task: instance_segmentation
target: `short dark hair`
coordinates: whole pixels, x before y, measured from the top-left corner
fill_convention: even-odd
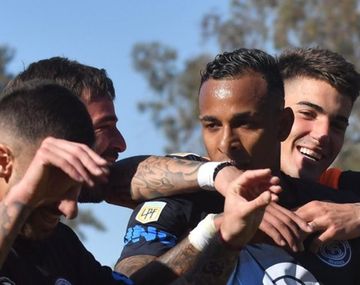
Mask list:
[[[268,94],[278,96],[283,101],[284,93],[283,81],[275,58],[261,50],[241,48],[230,52],[225,52],[216,56],[214,60],[207,64],[206,69],[201,72],[201,85],[209,79],[235,79],[245,74],[248,74],[252,72],[256,72],[263,76],[267,84]]]
[[[107,97],[112,100],[115,98],[115,93],[112,80],[108,77],[105,69],[99,69],[91,66],[85,65],[73,60],[63,57],[52,57],[52,58],[40,60],[29,65],[27,69],[26,69],[9,82],[8,87],[14,87],[26,81],[36,79],[44,79],[53,80],[57,83],[68,88],[76,95],[86,101],[89,101],[98,97]],[[88,87],[91,92],[90,97],[84,98],[83,90]]]
[[[317,47],[312,48],[289,48],[283,51],[278,59],[280,70],[284,81],[298,77],[307,77],[319,80],[325,81],[337,90],[341,94],[350,97],[353,103],[359,95],[360,87],[360,74],[355,69],[354,65],[346,60],[343,56],[335,52]]]
[[[78,98],[68,89],[53,82],[34,80],[23,83],[0,97],[0,129],[10,132],[16,138],[22,139],[31,143],[35,142],[48,136],[51,136],[77,142],[83,143],[92,147],[95,141],[94,132],[91,119],[83,102]]]

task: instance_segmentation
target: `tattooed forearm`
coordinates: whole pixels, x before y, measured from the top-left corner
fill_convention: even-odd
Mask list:
[[[197,181],[197,171],[203,162],[168,157],[146,156],[137,156],[118,161],[112,168],[108,183],[102,187],[105,193],[105,201],[119,205],[133,207],[136,205],[136,201],[156,198],[156,197],[187,193],[196,191],[199,189]]]
[[[129,276],[134,280],[136,284],[169,284],[190,269],[195,263],[199,253],[189,242],[187,238],[163,255],[157,258],[149,256],[134,256],[123,260],[118,264],[116,266],[116,271],[127,274]]]
[[[199,188],[197,181],[197,172],[202,163],[201,162],[188,160],[163,157],[156,157],[152,156],[140,163],[131,184],[132,194],[134,199],[149,199],[161,196],[166,196],[194,191]]]
[[[185,238],[176,246],[157,259],[161,262],[167,265],[177,276],[181,276],[191,268],[195,263],[197,258],[200,253],[197,249],[196,250],[190,242],[188,238]]]
[[[239,253],[235,251],[227,249],[222,243],[217,236],[216,236],[209,245],[199,256],[195,263],[187,273],[173,283],[178,285],[183,284],[195,284],[199,285],[204,284],[212,284],[216,285],[221,284],[226,284],[235,266]]]
[[[138,270],[142,268],[156,258],[155,256],[143,255],[136,255],[138,256],[134,256],[126,258],[122,260],[115,265],[115,271],[119,272],[127,276],[131,275]]]
[[[23,204],[19,203],[14,203],[8,204],[5,199],[0,202],[0,268],[1,268],[10,250],[13,243],[26,219],[30,213],[30,208]]]

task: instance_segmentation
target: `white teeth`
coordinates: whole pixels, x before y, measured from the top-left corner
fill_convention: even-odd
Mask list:
[[[317,161],[321,159],[321,154],[314,152],[314,151],[304,147],[301,147],[299,150],[301,153],[305,155],[309,158]]]

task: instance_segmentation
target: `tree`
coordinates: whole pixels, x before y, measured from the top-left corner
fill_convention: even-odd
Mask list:
[[[217,43],[219,50],[232,50],[238,47],[258,47],[272,53],[278,53],[284,48],[290,46],[318,46],[338,52],[356,65],[360,56],[360,0],[321,0],[315,1],[301,0],[232,0],[229,3],[229,11],[226,15],[215,12],[211,12],[204,15],[201,22],[201,37],[207,41],[211,40]],[[176,69],[180,64],[176,56],[176,49],[157,43],[142,43],[134,47],[133,52],[134,65],[145,77],[155,95],[153,99],[140,105],[140,110],[150,112],[154,119],[155,124],[163,130],[168,142],[166,151],[185,151],[192,150],[186,142],[198,142],[198,146],[194,149],[199,149],[199,127],[197,122],[196,103],[195,105],[199,82],[199,67],[203,67],[210,55],[199,55],[185,62],[182,69]],[[344,153],[354,148],[354,144],[360,144],[360,103],[356,102],[353,113],[344,149]],[[360,160],[350,156],[343,160],[341,155],[337,162],[346,168],[348,165],[360,167]],[[159,55],[147,60],[151,64],[142,64],[143,57],[137,57],[141,46],[141,54]],[[162,80],[159,88],[154,88],[154,78],[149,74],[158,75]],[[185,94],[179,92],[182,77],[187,77]],[[161,57],[165,50],[172,57]],[[180,105],[176,100],[182,100]]]
[[[14,53],[9,47],[5,46],[0,46],[0,93],[10,79],[13,77],[12,74],[8,73],[7,70],[7,66],[11,61],[13,57]]]

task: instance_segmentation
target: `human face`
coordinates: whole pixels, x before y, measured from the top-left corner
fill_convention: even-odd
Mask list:
[[[285,93],[285,106],[292,108],[294,115],[294,122],[289,136],[281,145],[281,167],[284,172],[291,176],[314,180],[318,180],[322,172],[327,169],[337,156],[343,144],[344,140],[345,131],[348,125],[348,120],[352,107],[351,99],[347,96],[342,95],[334,88],[324,81],[303,77],[284,81]]]
[[[100,97],[102,98],[91,99],[89,102],[85,102],[87,108],[93,123],[95,134],[96,141],[94,150],[101,156],[108,161],[112,163],[116,161],[119,153],[125,151],[126,147],[126,143],[122,135],[116,126],[117,120],[114,108],[113,101],[109,98]]]
[[[37,207],[32,212],[21,229],[20,234],[26,238],[36,240],[48,237],[54,230],[60,220],[61,216],[71,219],[76,217],[78,212],[78,206],[77,201],[81,188],[81,184],[69,179],[67,175],[61,171],[54,170],[51,177],[46,184],[49,189],[53,189],[58,188],[54,191],[53,202],[47,202]],[[29,145],[27,142],[14,147],[13,149],[19,149],[19,152],[5,152],[3,147],[0,147],[1,155],[8,155],[9,159],[7,160],[12,170],[6,174],[6,184],[3,183],[1,189],[5,194],[13,189],[14,185],[18,185],[20,180],[24,177],[25,173],[34,159],[35,154],[41,143],[34,143]],[[59,197],[57,193],[63,193]]]
[[[275,108],[269,107],[267,96],[267,84],[260,74],[252,73],[236,79],[218,80],[211,79],[205,82],[200,89],[199,98],[200,119],[202,126],[202,131],[204,143],[209,156],[211,160],[216,161],[232,160],[242,169],[270,168],[277,172],[279,165],[279,147],[280,149],[278,134],[279,122],[278,118],[280,111],[274,112]]]
[[[79,185],[77,189],[73,189],[69,190],[67,194],[59,201],[48,205],[45,205],[34,210],[31,214],[22,228],[21,233],[24,236],[29,239],[37,240],[45,238],[51,235],[58,224],[60,220],[61,216],[63,216],[68,219],[72,219],[76,217],[78,213],[78,203],[77,199],[80,192],[81,186]]]

